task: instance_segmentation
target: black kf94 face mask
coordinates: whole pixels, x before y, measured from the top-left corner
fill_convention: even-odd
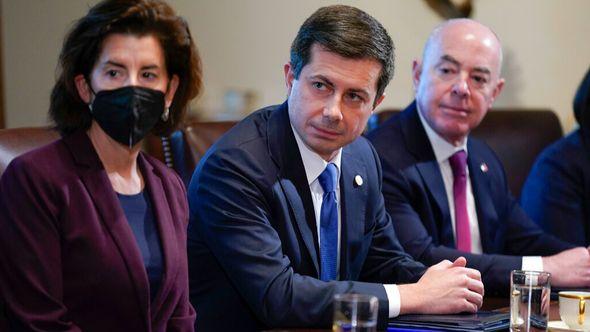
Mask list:
[[[122,144],[131,147],[140,141],[152,130],[164,113],[165,105],[165,94],[157,90],[135,86],[128,86],[112,90],[104,90],[96,93],[95,98],[90,107],[92,115],[95,120],[103,130],[107,134],[113,139]]]

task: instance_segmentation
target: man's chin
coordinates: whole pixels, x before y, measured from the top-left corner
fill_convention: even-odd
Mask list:
[[[448,139],[449,140],[454,141],[452,142],[463,141],[469,134],[469,130],[462,129],[460,130],[454,129],[456,130],[451,130],[446,133],[446,135],[440,135]]]
[[[340,148],[339,144],[338,144],[334,142],[330,142],[332,143],[327,145],[325,141],[324,144],[319,143],[317,144],[313,144],[313,146],[310,146],[310,149],[319,155],[323,157],[322,158],[326,159],[326,157],[330,156],[328,159],[331,159],[331,156],[333,156]]]

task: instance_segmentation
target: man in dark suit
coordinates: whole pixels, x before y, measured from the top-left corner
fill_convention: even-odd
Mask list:
[[[541,231],[526,215],[509,192],[503,168],[493,151],[483,142],[467,136],[478,125],[503,87],[504,81],[500,76],[502,58],[501,47],[496,35],[489,28],[471,20],[461,19],[448,21],[433,31],[426,44],[422,62],[414,61],[413,75],[416,100],[405,111],[389,120],[368,135],[378,152],[383,168],[383,190],[386,208],[391,215],[396,232],[403,248],[416,259],[428,265],[441,260],[465,256],[469,262],[468,266],[480,270],[488,293],[508,291],[510,269],[546,270],[552,273],[552,286],[590,286],[590,255],[586,248],[573,246]]]
[[[197,168],[189,187],[190,222],[188,243],[191,299],[198,313],[196,328],[200,331],[256,330],[275,327],[328,327],[331,323],[334,294],[355,292],[375,295],[379,300],[379,324],[382,329],[388,317],[410,312],[429,313],[474,312],[481,305],[483,290],[479,272],[464,267],[465,258],[442,262],[428,270],[405,253],[399,244],[384,206],[381,191],[381,171],[376,153],[366,139],[359,137],[370,115],[383,98],[383,92],[391,77],[393,69],[393,44],[385,29],[371,16],[353,7],[333,6],[319,9],[301,27],[291,49],[291,61],[284,67],[288,96],[287,103],[259,110],[234,127],[209,150]]]
[[[530,217],[544,230],[553,234],[561,239],[577,245],[586,246],[590,245],[590,190],[590,69],[588,69],[576,93],[573,103],[574,116],[579,126],[576,130],[549,146],[540,154],[532,168],[522,190],[521,197],[521,205]]]

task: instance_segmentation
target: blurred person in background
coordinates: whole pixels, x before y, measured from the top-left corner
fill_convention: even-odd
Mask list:
[[[575,118],[579,125],[578,129],[548,147],[542,152],[532,168],[521,194],[521,204],[530,217],[544,230],[564,240],[576,245],[585,246],[590,245],[590,68],[581,83],[574,98],[573,107]]]

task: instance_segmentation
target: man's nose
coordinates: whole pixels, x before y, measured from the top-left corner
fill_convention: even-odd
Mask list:
[[[462,98],[468,97],[470,94],[469,86],[467,80],[467,78],[463,77],[459,77],[452,87],[452,94]]]
[[[340,99],[338,98],[334,98],[328,102],[324,107],[323,116],[327,118],[331,121],[338,121],[342,120],[342,113]]]

